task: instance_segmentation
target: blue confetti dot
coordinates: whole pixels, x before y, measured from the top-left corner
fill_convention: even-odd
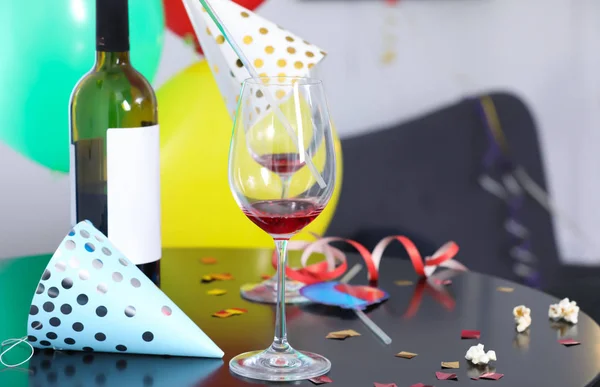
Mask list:
[[[70,236],[74,236],[75,234],[74,230],[71,230],[68,235]]]
[[[95,251],[95,247],[94,245],[90,243],[86,243],[85,245],[85,249],[89,252],[93,252]]]

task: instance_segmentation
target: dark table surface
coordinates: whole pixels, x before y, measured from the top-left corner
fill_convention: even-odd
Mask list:
[[[558,300],[543,293],[499,279],[470,272],[455,276],[445,298],[424,284],[419,284],[409,262],[391,258],[382,260],[380,286],[391,294],[390,300],[367,313],[394,341],[386,346],[364,326],[352,312],[319,305],[288,306],[288,332],[291,344],[298,349],[321,353],[332,361],[331,386],[372,387],[374,383],[396,383],[398,387],[407,387],[419,382],[436,386],[466,386],[490,383],[494,386],[535,387],[574,387],[593,386],[598,379],[600,368],[600,327],[582,311],[577,326],[552,323],[548,320],[548,306]],[[273,306],[256,304],[242,300],[239,295],[240,284],[260,281],[261,274],[272,273],[269,250],[183,249],[166,249],[162,265],[162,288],[226,353],[222,360],[111,354],[45,351],[37,354],[21,369],[0,369],[0,386],[18,387],[27,386],[246,386],[263,384],[234,377],[228,370],[228,359],[241,352],[266,348],[272,341],[275,315]],[[50,256],[39,256],[0,261],[0,339],[24,336],[32,295]],[[506,376],[497,381],[471,380],[470,375],[479,371],[470,368],[464,358],[467,348],[480,342],[496,352],[499,360],[491,365]],[[513,306],[524,304],[532,309],[533,323],[527,334],[516,334],[512,314]],[[460,369],[445,371],[457,373],[458,381],[438,381],[435,376],[442,361],[460,361]],[[212,312],[231,307],[248,308],[248,314],[224,319],[211,317]],[[352,328],[363,335],[341,341],[324,339],[328,332]],[[235,280],[200,284],[201,274],[233,273]],[[461,340],[460,333],[464,329],[481,330],[481,340]],[[583,344],[565,348],[556,341],[562,337],[578,339]],[[418,356],[410,360],[394,357],[400,351],[415,352]],[[227,289],[227,294],[218,297],[205,294],[211,288]],[[202,265],[198,259],[210,256],[218,259],[215,265]],[[351,283],[366,284],[366,276],[363,269]],[[413,280],[412,286],[397,286],[394,281]],[[498,292],[498,286],[514,287],[513,293]],[[303,381],[293,385],[310,386],[311,382]],[[358,257],[349,255],[350,262],[358,262]],[[21,350],[10,356],[23,356],[25,351]]]

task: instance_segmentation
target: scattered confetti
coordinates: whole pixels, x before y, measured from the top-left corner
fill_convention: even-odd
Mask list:
[[[212,314],[213,317],[223,318],[227,318],[235,315],[239,315],[244,314],[248,312],[246,309],[240,308],[231,308],[229,309],[221,310]]]
[[[331,383],[334,381],[325,375],[324,375],[322,376],[321,376],[309,379],[312,383],[318,385],[327,383]]]
[[[510,293],[514,291],[514,288],[510,287],[497,287],[497,291],[501,292]]]
[[[480,331],[476,330],[462,330],[461,335],[461,339],[480,339],[481,333],[480,335]]]
[[[457,375],[453,373],[450,373],[440,372],[439,371],[435,373],[438,380],[458,380]]]
[[[578,341],[571,339],[562,339],[557,341],[563,345],[568,347],[571,346],[579,345],[582,344]]]
[[[243,314],[248,313],[248,311],[247,309],[239,308],[232,308],[224,310],[235,315],[239,315]]]
[[[217,259],[213,257],[205,257],[200,260],[202,264],[209,265],[215,264],[217,263]]]
[[[343,330],[341,331],[331,332],[325,337],[328,339],[334,339],[343,340],[349,337],[361,336],[359,335],[361,334],[353,330]]]
[[[403,351],[401,351],[394,356],[399,357],[407,359],[413,359],[411,358],[418,356],[416,355],[418,354],[409,352]]]
[[[224,310],[223,310],[216,312],[211,316],[221,318],[225,318],[233,316],[233,314]]]
[[[219,296],[223,295],[227,293],[227,291],[223,289],[212,289],[206,292],[207,295]]]
[[[484,365],[478,364],[479,365],[474,365],[468,361],[467,366],[467,371],[466,369],[467,376],[473,380],[478,380],[481,376],[482,375],[488,373],[495,373],[496,371],[496,367],[488,365]]]
[[[483,373],[479,378],[483,379],[494,380],[498,380],[504,376],[504,374],[496,373]]]
[[[227,273],[220,273],[216,274],[210,274],[210,275],[213,279],[222,281],[229,280],[233,280],[234,278],[231,274]]]
[[[441,362],[441,367],[447,369],[457,369],[460,367],[460,363],[457,361],[453,361],[455,362]]]
[[[201,277],[201,282],[204,283],[210,283],[216,280],[224,281],[227,280],[233,280],[234,278],[231,274],[227,273],[216,273],[218,274],[213,274],[205,275]]]
[[[409,280],[400,280],[393,282],[398,286],[409,286],[413,285],[414,282]]]
[[[272,276],[273,275],[266,274],[262,274],[261,277],[263,280],[267,280],[271,278]]]
[[[380,383],[374,382],[374,387],[396,387],[398,386],[394,383]]]

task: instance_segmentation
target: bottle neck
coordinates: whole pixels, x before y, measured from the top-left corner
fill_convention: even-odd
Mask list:
[[[111,57],[111,54],[128,52],[130,50],[129,33],[128,0],[96,0],[96,48],[99,57],[103,51]]]
[[[96,62],[95,66],[96,70],[105,70],[113,68],[118,68],[131,66],[130,59],[130,55],[129,51],[115,52],[97,51],[96,56]]]

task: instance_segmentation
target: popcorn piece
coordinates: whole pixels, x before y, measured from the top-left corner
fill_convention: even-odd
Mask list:
[[[531,318],[531,310],[524,305],[520,305],[513,309],[513,315],[515,319],[515,323],[517,324],[516,330],[520,333],[524,332],[531,324],[532,319]]]
[[[486,353],[484,350],[484,344],[477,344],[479,345],[470,347],[465,356],[465,359],[470,361],[471,363],[476,365],[481,364],[487,364],[491,361],[497,361],[497,357],[495,351],[491,350]]]
[[[548,314],[550,319],[557,321],[561,319],[568,322],[572,324],[578,324],[578,314],[580,309],[577,305],[575,301],[571,301],[566,297],[557,304],[550,305]]]

